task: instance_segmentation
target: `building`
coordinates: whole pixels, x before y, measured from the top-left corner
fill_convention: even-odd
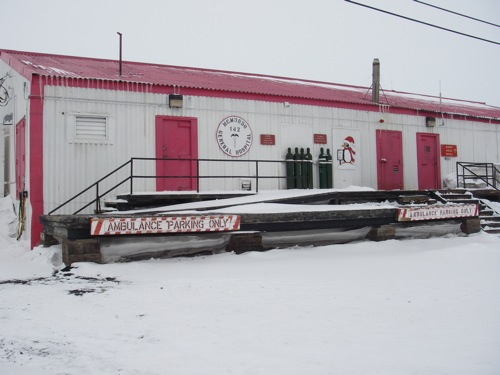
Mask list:
[[[261,75],[182,67],[4,50],[0,50],[0,116],[3,120],[0,156],[3,160],[2,186],[4,195],[27,192],[27,228],[33,247],[38,243],[41,230],[39,218],[132,158],[163,158],[212,159],[201,163],[176,161],[140,160],[134,163],[134,175],[147,177],[134,179],[134,191],[193,190],[241,190],[258,173],[250,159],[284,161],[288,148],[309,148],[316,163],[322,148],[333,155],[333,188],[343,188],[353,185],[382,189],[437,189],[442,187],[443,177],[455,171],[457,161],[480,162],[500,162],[500,109],[482,103],[378,89],[378,60],[374,61],[374,83],[371,88]],[[284,163],[269,163],[259,166],[259,175],[285,175]],[[94,191],[89,191],[57,213],[70,213],[96,196]],[[259,189],[286,189],[286,179],[264,178],[259,181]],[[110,184],[114,186],[130,174],[112,176]],[[205,178],[222,174],[249,178]],[[318,171],[314,168],[314,187],[319,187]],[[188,176],[192,178],[156,178],[156,176]]]

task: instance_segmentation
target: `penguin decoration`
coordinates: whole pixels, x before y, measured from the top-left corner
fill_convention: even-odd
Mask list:
[[[355,160],[354,156],[356,153],[353,148],[355,147],[355,142],[353,137],[349,136],[347,136],[344,140],[344,141],[342,145],[343,150],[342,151],[342,159],[339,164],[354,164]]]

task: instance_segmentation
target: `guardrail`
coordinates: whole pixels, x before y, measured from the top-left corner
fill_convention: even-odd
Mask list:
[[[73,213],[74,216],[93,204],[95,204],[94,212],[98,213],[102,212],[101,207],[101,198],[129,181],[130,194],[134,193],[134,180],[139,179],[156,179],[161,178],[165,179],[184,178],[196,179],[197,183],[197,192],[200,192],[200,180],[205,179],[215,179],[242,178],[254,180],[256,192],[258,192],[260,179],[287,179],[286,175],[263,175],[259,174],[259,166],[263,164],[276,163],[285,165],[286,160],[239,160],[217,159],[201,159],[179,158],[146,158],[134,157],[106,175],[52,210],[47,215],[51,215],[92,189],[95,189],[95,198]],[[183,161],[196,163],[196,175],[136,175],[134,171],[134,163],[137,161]],[[200,175],[200,164],[205,162],[240,163],[254,164],[255,175]],[[129,166],[129,175],[125,178],[104,191],[101,191],[102,184],[110,178]]]
[[[498,166],[493,163],[484,163],[462,162],[456,162],[457,187],[461,187],[466,188],[467,180],[479,180],[484,182],[488,186],[494,189],[499,190],[500,186],[500,170]],[[462,187],[460,183],[460,182],[462,182]]]

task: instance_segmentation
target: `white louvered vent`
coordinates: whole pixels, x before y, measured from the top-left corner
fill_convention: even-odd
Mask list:
[[[75,134],[77,139],[106,140],[108,136],[107,131],[107,121],[106,117],[76,116],[76,130]]]

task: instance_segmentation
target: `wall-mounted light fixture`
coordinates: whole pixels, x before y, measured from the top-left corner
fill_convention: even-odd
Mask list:
[[[426,117],[426,127],[435,127],[436,125],[436,118],[434,117],[428,117],[430,116]]]
[[[169,97],[169,107],[172,108],[182,108],[183,106],[183,96],[180,94],[170,94]]]

